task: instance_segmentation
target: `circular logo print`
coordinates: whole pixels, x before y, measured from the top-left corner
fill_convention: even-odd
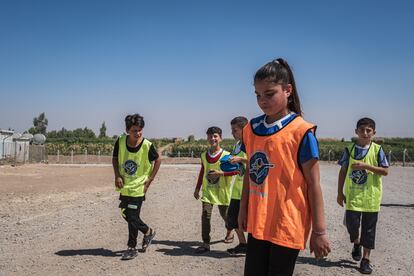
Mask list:
[[[252,181],[257,184],[259,185],[263,184],[263,183],[267,176],[269,171],[269,168],[273,168],[275,164],[270,164],[267,157],[265,153],[261,152],[255,152],[250,159],[249,166],[249,175]]]
[[[354,170],[350,172],[350,177],[353,183],[360,185],[366,184],[367,180],[367,178],[368,174],[367,174],[366,170]]]
[[[211,171],[210,170],[207,174],[206,178],[209,184],[217,184],[219,181],[219,177],[221,176],[215,175],[210,174]]]
[[[125,169],[126,174],[130,175],[134,175],[136,173],[138,166],[133,160],[127,160],[123,165],[124,171]]]

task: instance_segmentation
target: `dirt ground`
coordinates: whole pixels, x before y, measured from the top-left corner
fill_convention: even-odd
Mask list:
[[[126,248],[127,234],[127,225],[120,216],[117,195],[114,190],[112,168],[108,165],[75,165],[49,164],[16,166],[0,166],[0,275],[159,275],[242,275],[245,257],[231,257],[224,252],[228,247],[236,245],[236,241],[230,246],[222,242],[226,231],[216,208],[213,213],[212,232],[213,245],[211,253],[201,256],[194,255],[194,249],[201,240],[201,203],[192,196],[199,168],[198,164],[168,164],[164,162],[156,179],[151,186],[142,210],[142,219],[157,230],[156,238],[146,253],[140,253],[133,261],[120,261],[120,253]],[[371,256],[375,275],[411,275],[414,268],[414,168],[391,167],[389,176],[384,178],[384,198],[377,229],[376,249]],[[329,237],[331,241],[332,252],[326,260],[316,261],[310,255],[308,249],[300,253],[294,275],[359,275],[358,264],[351,259],[350,253],[351,245],[342,222],[344,212],[336,203],[336,186],[338,166],[331,164],[321,164],[321,179],[324,195]]]

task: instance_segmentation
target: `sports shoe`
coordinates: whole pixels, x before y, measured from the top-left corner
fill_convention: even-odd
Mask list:
[[[231,255],[233,256],[241,254],[246,254],[247,248],[247,244],[243,244],[241,243],[236,246],[237,247],[227,249],[227,252]]]
[[[145,252],[146,250],[150,245],[155,236],[156,232],[151,228],[149,229],[150,233],[146,235],[144,235],[142,242],[142,251]]]
[[[123,252],[121,259],[122,260],[129,260],[133,259],[137,256],[138,252],[136,248],[127,247],[129,248],[127,250]]]
[[[353,260],[358,261],[360,261],[362,257],[362,246],[359,244],[354,244],[354,247],[353,247],[351,255],[352,255]]]
[[[363,274],[370,274],[372,273],[372,269],[370,263],[370,261],[368,259],[362,258],[360,265],[360,272]]]

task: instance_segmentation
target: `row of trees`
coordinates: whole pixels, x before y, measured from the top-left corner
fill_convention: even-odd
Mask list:
[[[44,135],[49,139],[62,139],[69,138],[67,139],[76,138],[92,139],[101,138],[108,138],[106,134],[107,129],[104,121],[99,131],[99,136],[97,137],[93,130],[86,127],[82,129],[83,128],[78,128],[74,130],[68,130],[64,128],[58,131],[54,130],[47,133],[48,120],[44,112],[33,118],[33,126],[26,132],[33,134],[40,133]]]

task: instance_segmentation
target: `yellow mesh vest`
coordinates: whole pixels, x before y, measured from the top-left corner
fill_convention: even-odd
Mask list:
[[[115,189],[125,196],[138,197],[144,196],[144,183],[148,178],[152,170],[152,165],[148,158],[148,154],[152,143],[144,138],[141,147],[138,152],[134,153],[128,151],[126,144],[127,135],[123,135],[119,137],[119,141],[118,162],[119,171],[124,181],[124,186],[120,189]]]
[[[201,156],[202,161],[204,168],[204,175],[202,183],[202,194],[201,201],[216,205],[230,205],[230,197],[231,193],[230,192],[231,176],[221,176],[216,183],[212,183],[208,181],[207,175],[210,170],[220,170],[220,162],[212,163],[207,162],[206,156],[207,152],[203,152]],[[223,150],[220,159],[224,156],[230,153],[227,151]]]

